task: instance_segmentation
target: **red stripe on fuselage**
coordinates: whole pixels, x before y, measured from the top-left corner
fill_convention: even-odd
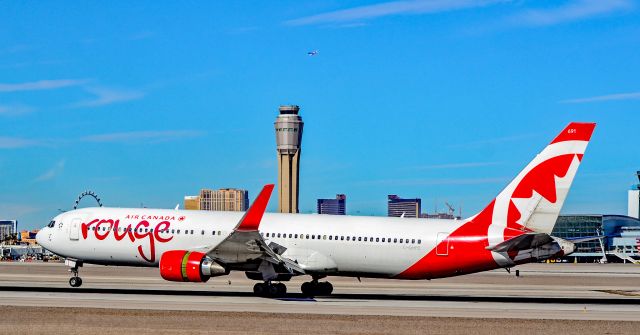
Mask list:
[[[470,221],[461,226],[449,235],[445,240],[441,242],[440,248],[436,247],[420,260],[403,272],[395,277],[399,279],[428,279],[446,277],[492,269],[498,267],[492,256],[490,251],[485,249],[488,245],[488,228],[491,223],[495,201],[494,200],[479,214]],[[447,255],[438,255],[436,250],[442,250],[443,245],[448,247],[448,251]]]

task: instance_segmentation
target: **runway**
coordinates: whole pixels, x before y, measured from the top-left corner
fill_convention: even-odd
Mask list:
[[[531,264],[519,267],[520,277],[502,270],[452,278],[428,281],[407,281],[378,279],[330,278],[335,288],[333,296],[310,299],[303,297],[299,290],[300,284],[309,278],[296,278],[287,284],[290,293],[284,299],[255,298],[252,293],[253,282],[245,278],[243,273],[234,273],[230,276],[213,278],[208,283],[171,283],[160,279],[157,269],[120,267],[84,266],[80,273],[84,282],[82,288],[74,289],[68,286],[69,275],[65,266],[58,263],[0,263],[0,306],[24,306],[145,310],[161,310],[311,314],[334,315],[375,315],[417,317],[511,318],[526,319],[593,320],[640,321],[640,266],[628,264]]]

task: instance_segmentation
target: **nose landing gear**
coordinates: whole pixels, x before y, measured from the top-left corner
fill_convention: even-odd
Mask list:
[[[76,288],[76,287],[80,287],[82,284],[82,280],[78,275],[78,268],[82,266],[82,262],[78,260],[70,259],[66,259],[64,264],[70,267],[69,271],[72,273],[72,277],[69,280],[69,282],[70,286]]]

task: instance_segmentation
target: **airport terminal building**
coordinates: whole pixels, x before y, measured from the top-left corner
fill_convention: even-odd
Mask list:
[[[576,251],[565,258],[570,261],[585,262],[595,262],[604,260],[608,262],[635,262],[640,261],[640,219],[622,215],[560,215],[553,230],[551,235],[563,238],[572,238],[596,236],[604,236],[604,238],[576,244]]]

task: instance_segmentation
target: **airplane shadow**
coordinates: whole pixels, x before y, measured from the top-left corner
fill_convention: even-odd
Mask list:
[[[350,293],[348,294],[333,294],[329,296],[317,296],[324,301],[339,300],[339,301],[352,300],[409,301],[459,302],[483,302],[506,303],[529,303],[552,304],[588,304],[611,305],[640,305],[640,297],[636,298],[627,297],[623,298],[584,298],[550,297],[478,296],[450,295],[430,295],[382,294]],[[28,287],[0,286],[0,292],[30,292],[53,293],[81,293],[104,294],[139,295],[193,296],[230,297],[255,297],[252,292],[205,291],[201,290],[161,290],[155,289],[103,288]],[[309,298],[300,293],[289,293],[285,297],[274,299],[292,301],[315,301],[315,299]]]

